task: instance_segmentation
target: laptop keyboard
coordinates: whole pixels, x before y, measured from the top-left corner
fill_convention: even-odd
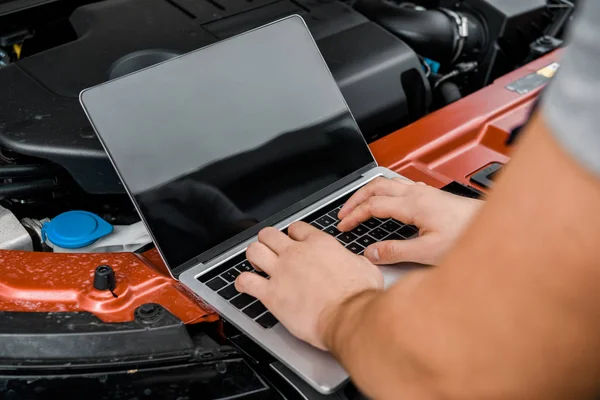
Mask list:
[[[312,214],[303,220],[315,227],[333,236],[350,251],[361,256],[368,245],[385,240],[403,240],[413,238],[419,232],[415,226],[407,225],[392,219],[384,220],[373,218],[361,224],[349,232],[340,232],[336,227],[339,222],[337,215],[342,206],[353,193],[351,193]],[[255,270],[245,258],[245,252],[200,276],[198,280],[213,290],[248,317],[265,329],[270,329],[278,323],[277,319],[270,313],[262,303],[252,296],[238,292],[235,288],[234,281],[242,272],[251,272],[269,278],[264,272]]]

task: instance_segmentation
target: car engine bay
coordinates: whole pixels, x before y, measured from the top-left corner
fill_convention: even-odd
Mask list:
[[[112,224],[129,225],[139,220],[115,172],[78,103],[78,94],[83,89],[234,35],[291,14],[304,16],[366,139],[370,143],[493,82],[496,78],[560,46],[564,28],[573,10],[571,2],[537,0],[525,2],[498,0],[395,2],[376,0],[359,0],[349,3],[332,0],[119,0],[86,1],[35,1],[19,7],[20,1],[0,3],[0,42],[3,62],[0,66],[0,87],[4,88],[0,103],[2,118],[0,125],[0,177],[4,182],[0,189],[4,218],[11,212],[19,222],[25,219],[23,230],[15,229],[22,237],[1,238],[0,248],[47,250],[39,234],[41,224],[65,211],[79,209],[95,213]],[[25,230],[34,236],[30,242],[25,235]]]
[[[0,327],[0,350],[0,397],[7,387],[23,398],[44,398],[36,387],[44,387],[44,396],[61,393],[61,385],[46,376],[69,369],[86,371],[60,374],[79,394],[87,392],[89,381],[105,396],[176,398],[236,398],[321,398],[249,340],[169,276],[121,182],[80,105],[79,94],[83,89],[136,71],[295,13],[304,18],[378,162],[410,177],[466,196],[481,196],[489,188],[473,178],[487,171],[490,183],[497,167],[509,161],[506,134],[523,122],[540,88],[558,68],[554,51],[564,45],[564,33],[576,8],[576,1],[560,0],[211,0],[0,0],[0,233]],[[78,212],[70,224],[78,225],[83,215],[115,228],[110,233],[69,246],[52,240],[52,223],[56,229]],[[363,399],[350,384],[337,399]],[[2,371],[24,368],[24,380],[14,379]],[[460,161],[447,155],[462,146]],[[39,366],[45,366],[50,372],[39,378]],[[467,148],[468,141],[477,141],[477,148]],[[157,378],[162,372],[171,380]]]

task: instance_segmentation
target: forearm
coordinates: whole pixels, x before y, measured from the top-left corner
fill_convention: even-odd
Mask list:
[[[419,323],[412,304],[411,297],[419,288],[423,273],[416,272],[401,281],[393,292],[368,291],[346,300],[331,317],[330,324],[325,336],[326,346],[340,361],[349,372],[357,385],[365,393],[374,399],[398,399],[401,394],[403,399],[432,399],[443,398],[436,381],[437,373],[421,354],[428,347],[423,343],[419,343]],[[434,328],[433,324],[421,325],[426,329]]]
[[[568,159],[548,136],[545,128],[538,118],[527,131],[520,148],[479,217],[440,266],[430,270],[413,274],[383,294],[365,294],[349,301],[339,309],[329,336],[329,346],[349,371],[360,388],[373,398],[444,398],[477,399],[584,398],[596,390],[600,375],[600,310],[597,294],[600,290],[600,271],[597,266],[600,254],[596,241],[600,234],[597,206],[600,202],[600,189],[596,180]]]

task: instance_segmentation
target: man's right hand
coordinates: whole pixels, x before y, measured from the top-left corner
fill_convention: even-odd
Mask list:
[[[423,184],[416,184],[400,178],[389,179],[385,178],[377,178],[359,190],[348,200],[339,213],[340,222],[337,228],[341,231],[349,231],[361,223],[373,217],[382,218],[392,218],[407,224],[416,225],[419,229],[419,237],[408,240],[379,242],[368,247],[364,254],[374,264],[393,264],[401,262],[413,262],[431,265],[438,264],[444,256],[452,247],[483,203],[482,201],[457,196]]]

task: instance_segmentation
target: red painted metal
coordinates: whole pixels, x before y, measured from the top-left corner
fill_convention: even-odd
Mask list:
[[[41,253],[36,252],[0,251],[0,311],[88,311],[93,313],[105,322],[119,322],[132,320],[134,311],[140,305],[146,303],[159,303],[185,323],[193,323],[217,320],[217,315],[190,294],[177,282],[164,273],[164,265],[157,267],[155,263],[160,259],[154,250],[141,256],[131,253],[81,254]],[[109,291],[98,291],[93,288],[93,278],[95,267],[104,264],[111,266],[115,271],[117,282],[114,293],[119,297],[115,298]]]
[[[132,321],[135,308],[144,303],[159,303],[187,324],[216,320],[218,316],[170,277],[157,252],[151,251],[141,255],[129,253],[94,254],[61,254],[9,251],[0,251],[0,311],[90,311],[106,322]],[[495,83],[400,130],[372,144],[371,148],[380,165],[393,169],[413,180],[422,181],[440,187],[454,180],[468,184],[470,175],[492,162],[508,162],[510,150],[504,144],[510,130],[525,120],[528,109],[538,94],[539,89],[525,95],[520,95],[505,89],[506,85],[557,60],[561,52],[555,52],[499,79]],[[117,275],[116,298],[109,292],[100,292],[92,288],[94,269],[101,264],[111,265]]]
[[[505,144],[511,130],[525,121],[529,111],[540,91],[541,87],[523,95],[506,89],[506,85],[555,62],[560,58],[561,51],[556,51],[500,78],[490,85],[420,120],[373,143],[371,148],[380,165],[386,166],[411,179],[421,181],[440,187],[454,180],[464,184],[472,184],[469,180],[471,175],[493,162],[507,163],[511,149]]]

